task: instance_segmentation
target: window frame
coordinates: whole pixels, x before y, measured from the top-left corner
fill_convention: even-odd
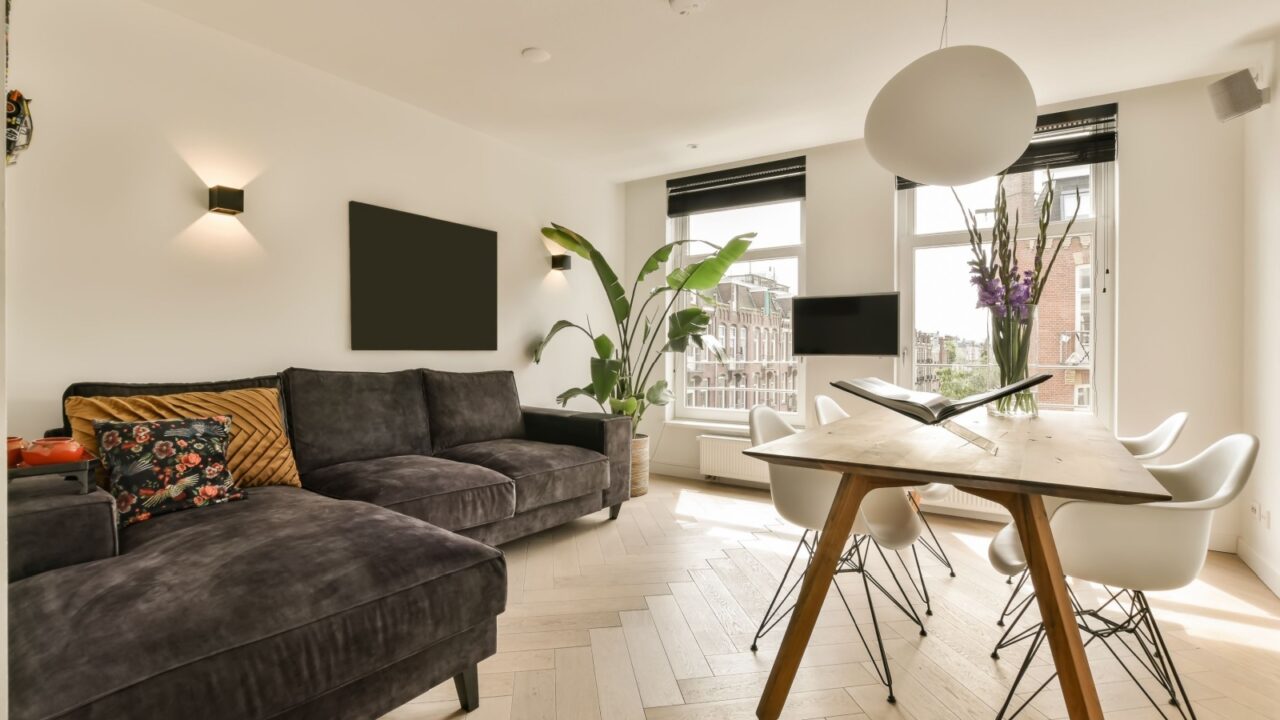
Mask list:
[[[1115,189],[1116,166],[1114,162],[1090,164],[1092,217],[1077,218],[1070,234],[1091,237],[1091,260],[1084,266],[1090,269],[1090,387],[1091,411],[1114,427],[1113,383],[1112,378],[1114,344],[1110,329],[1114,327],[1114,292],[1107,291],[1113,286],[1114,248]],[[916,250],[940,247],[969,246],[968,230],[914,234],[916,188],[895,191],[896,207],[896,280],[900,295],[900,351],[895,367],[899,384],[909,388],[915,384],[914,263]],[[1037,230],[1036,220],[1022,221],[1017,234],[1020,243],[1035,237]],[[1060,237],[1067,227],[1067,220],[1050,222],[1047,231],[1050,238]],[[1078,322],[1079,288],[1075,290]],[[983,228],[984,238],[989,239],[990,228]],[[1041,408],[1041,412],[1054,412],[1059,408]]]
[[[734,366],[752,362],[767,363],[793,363],[796,369],[793,390],[785,389],[785,378],[774,375],[775,389],[770,389],[768,395],[777,403],[789,395],[795,396],[796,411],[778,411],[792,425],[803,425],[805,420],[804,369],[803,358],[797,358],[788,350],[784,351],[777,345],[781,336],[776,329],[759,328],[763,347],[762,358],[751,358],[747,351],[752,337],[746,333],[747,347],[739,349],[746,359],[738,359],[729,352],[729,346],[722,342],[728,360],[722,364],[718,374],[727,374],[729,388],[722,394],[722,408],[689,407],[687,403],[687,377],[685,353],[672,353],[674,399],[670,406],[669,419],[747,425],[750,407],[747,382],[749,376],[743,368],[743,407],[738,407],[738,390],[733,384]],[[806,202],[803,198],[766,204],[800,203],[799,244],[748,250],[737,262],[774,260],[795,258],[797,265],[797,287],[793,289],[793,297],[803,295],[805,282],[806,226]],[[675,240],[687,236],[688,215],[668,218],[668,239]],[[704,258],[707,254],[691,255],[684,252],[685,246],[679,246],[672,257],[672,262],[682,265]],[[726,340],[724,328],[733,324],[712,318],[719,332],[718,339]],[[764,391],[763,386],[756,391],[755,403],[759,404]],[[768,370],[760,370],[762,380],[768,377]],[[747,333],[744,325],[741,332]],[[686,306],[682,300],[680,307]]]

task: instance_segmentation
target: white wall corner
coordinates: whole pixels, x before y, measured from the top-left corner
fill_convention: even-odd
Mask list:
[[[1238,542],[1239,556],[1244,562],[1262,581],[1275,595],[1280,596],[1280,568],[1256,548],[1243,538]]]

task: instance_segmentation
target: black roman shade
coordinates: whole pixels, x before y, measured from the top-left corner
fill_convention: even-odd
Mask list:
[[[667,181],[668,217],[788,200],[804,199],[806,190],[806,157],[792,158],[674,179]]]
[[[1054,113],[1039,116],[1033,139],[1024,153],[1005,171],[1010,174],[1030,171],[1114,161],[1116,157],[1118,107],[1115,103]],[[921,184],[902,177],[897,177],[897,188],[901,190],[916,187]]]

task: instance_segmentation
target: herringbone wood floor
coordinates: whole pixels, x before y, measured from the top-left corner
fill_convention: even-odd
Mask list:
[[[750,652],[751,639],[800,533],[776,517],[766,492],[654,477],[650,494],[625,503],[620,519],[611,523],[604,512],[508,545],[509,594],[507,611],[498,619],[498,653],[480,665],[481,707],[471,718],[606,720],[754,719],[754,709],[782,633],[782,626],[761,640],[759,652]],[[1023,656],[1014,648],[993,661],[988,654],[1000,631],[993,623],[1010,589],[986,562],[986,544],[998,525],[932,515],[932,521],[958,572],[953,580],[933,558],[923,558],[934,610],[923,639],[910,621],[877,598],[875,607],[885,630],[898,703],[890,706],[845,610],[834,594],[829,598],[786,707],[785,719],[993,718]],[[1280,602],[1235,556],[1212,554],[1199,581],[1185,589],[1150,596],[1201,720],[1280,718]],[[1097,642],[1089,651],[1107,718],[1129,720],[1162,717]],[[386,720],[422,720],[462,716],[450,681],[385,716]],[[1065,718],[1060,697],[1052,684],[1022,717]],[[839,581],[861,624],[870,621],[859,577],[845,574]],[[1029,674],[1037,683],[1052,674],[1046,649]]]

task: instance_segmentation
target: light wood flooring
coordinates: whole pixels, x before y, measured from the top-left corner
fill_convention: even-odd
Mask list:
[[[784,626],[761,639],[758,653],[748,650],[755,630],[800,535],[774,513],[766,492],[655,477],[649,495],[626,502],[617,522],[602,512],[506,546],[510,587],[507,609],[498,619],[498,653],[479,665],[481,707],[467,717],[478,719],[673,720],[752,718]],[[1011,589],[986,561],[987,544],[998,525],[935,515],[929,516],[959,574],[951,579],[940,564],[921,553],[934,607],[926,638],[902,614],[876,599],[895,682],[897,705],[890,705],[848,616],[834,593],[829,597],[785,709],[784,719],[837,718],[844,720],[994,718],[1023,655],[1013,647],[995,661],[988,656],[1000,630],[994,622]],[[1280,718],[1280,602],[1235,556],[1212,553],[1198,582],[1182,590],[1149,596],[1201,720]],[[1106,716],[1118,720],[1142,720],[1161,717],[1110,655],[1096,642],[1089,652]],[[451,680],[385,716],[385,720],[423,720],[462,717]],[[838,580],[865,630],[870,631],[867,602],[858,575],[842,575]],[[1067,714],[1053,684],[1020,717],[1061,718]],[[1038,683],[1053,672],[1046,648],[1028,674]],[[1091,588],[1075,586],[1086,598]]]

